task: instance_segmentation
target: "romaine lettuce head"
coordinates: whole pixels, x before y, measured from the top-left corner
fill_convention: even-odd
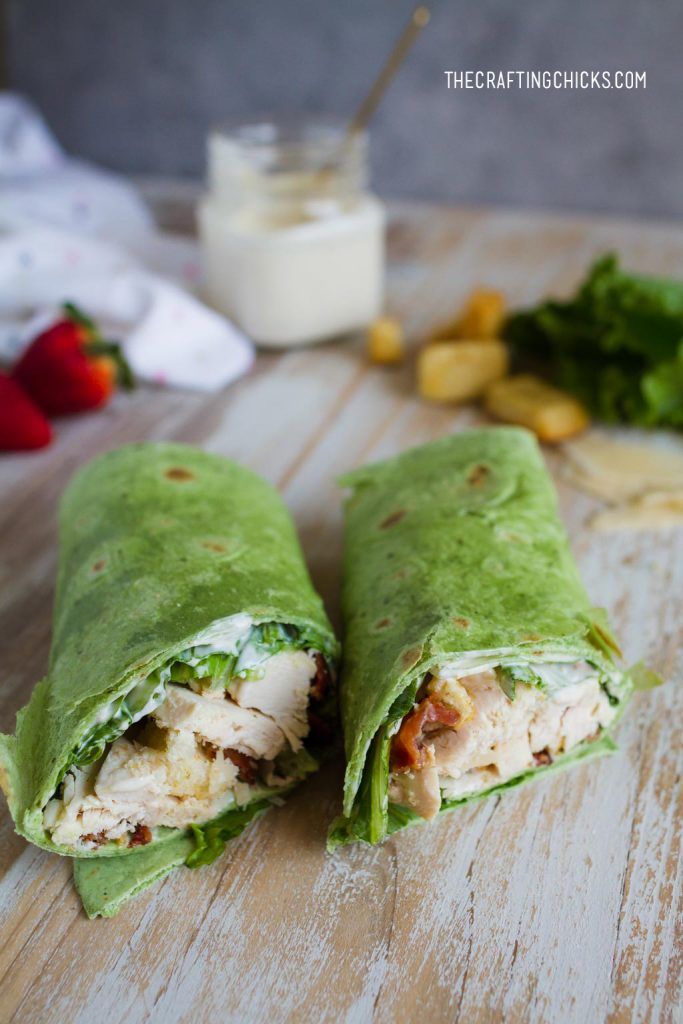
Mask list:
[[[606,422],[626,422],[644,426],[666,426],[683,429],[683,282],[632,274],[622,269],[615,255],[608,254],[596,261],[574,297],[566,301],[545,301],[534,308],[513,314],[506,323],[504,331],[520,359],[529,356],[538,360],[559,384],[573,392],[598,416]]]

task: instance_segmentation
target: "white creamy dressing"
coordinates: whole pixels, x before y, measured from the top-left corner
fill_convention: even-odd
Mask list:
[[[249,633],[253,625],[253,619],[247,613],[238,613],[238,614],[214,621],[207,629],[197,634],[187,643],[186,648],[192,648],[202,646],[207,648],[206,653],[236,653],[240,644]]]
[[[523,665],[531,668],[539,674],[537,670],[539,666],[548,664],[559,666],[564,671],[564,667],[582,663],[577,663],[575,657],[564,652],[540,652],[534,656],[533,662],[521,662],[519,648],[497,648],[466,652],[453,661],[444,663],[438,670],[438,676],[446,678],[458,678],[475,672],[488,671],[499,666]]]
[[[275,348],[304,345],[363,328],[380,314],[383,305],[385,216],[383,204],[367,188],[367,141],[361,132],[350,138],[342,125],[317,125],[312,122],[301,126],[265,124],[213,130],[208,139],[208,191],[197,207],[206,297],[216,309],[233,319],[256,343]]]
[[[215,621],[207,629],[202,631],[188,641],[184,649],[201,648],[194,660],[195,663],[203,657],[218,653],[235,654],[253,626],[253,619],[244,612]],[[130,724],[134,724],[151,713],[164,700],[165,688],[160,682],[146,703],[133,714]],[[97,711],[84,732],[89,731],[92,727],[109,721],[116,712],[119,698],[115,701],[109,702]],[[130,698],[137,686],[143,684],[148,676],[142,675],[133,679],[125,696]]]
[[[278,219],[244,211],[230,212],[210,196],[199,205],[198,220],[204,258],[207,296],[214,307],[234,320],[255,342],[272,347],[302,345],[363,328],[381,313],[383,294],[384,242],[384,211],[378,200],[368,195],[350,210],[339,207],[331,211],[291,209],[289,217],[281,212]]]
[[[108,703],[97,712],[89,724],[89,727],[107,722],[112,716],[115,710],[115,703]]]

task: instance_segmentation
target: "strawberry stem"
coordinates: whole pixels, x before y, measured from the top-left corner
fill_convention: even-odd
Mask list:
[[[87,355],[93,358],[109,358],[116,366],[116,380],[117,386],[125,390],[132,390],[135,386],[135,380],[131,369],[123,354],[119,343],[99,338],[95,340],[87,342],[84,348]]]
[[[87,332],[88,338],[84,346],[86,353],[93,358],[108,357],[114,362],[116,369],[116,380],[117,386],[125,390],[131,390],[136,386],[132,371],[123,354],[119,342],[103,339],[95,322],[87,316],[72,302],[65,302],[62,308],[67,317],[75,324],[81,327]]]
[[[62,306],[63,311],[68,318],[74,323],[82,327],[94,338],[99,338],[99,332],[96,325],[93,320],[86,315],[72,302],[65,302]]]
[[[83,347],[87,353],[94,358],[106,357],[112,359],[116,368],[116,378],[117,386],[131,392],[135,385],[135,380],[122,351],[118,341],[109,341],[101,336],[96,324],[72,302],[66,302],[61,307],[73,323],[84,329],[88,335],[88,339]]]

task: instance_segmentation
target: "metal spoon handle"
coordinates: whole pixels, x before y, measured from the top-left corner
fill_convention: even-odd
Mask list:
[[[391,81],[417,38],[430,19],[429,9],[425,6],[419,6],[414,10],[408,23],[404,29],[369,91],[358,108],[351,121],[348,128],[348,134],[353,135],[365,128],[380,102]]]

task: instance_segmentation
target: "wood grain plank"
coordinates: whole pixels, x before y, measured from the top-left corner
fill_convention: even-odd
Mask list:
[[[14,836],[4,807],[0,824],[0,1019],[25,1022],[136,1021],[385,1021],[426,1019],[471,1022],[675,1021],[681,997],[681,721],[683,658],[683,531],[601,536],[586,527],[597,502],[576,492],[560,477],[561,459],[549,453],[576,556],[591,595],[608,609],[631,661],[644,656],[672,681],[655,694],[639,696],[619,729],[619,755],[447,816],[435,827],[409,830],[375,849],[349,848],[330,858],[323,849],[327,823],[338,810],[342,765],[333,764],[237,840],[217,863],[199,872],[178,871],[111,921],[87,921],[70,884],[68,863],[33,849]],[[388,455],[477,421],[477,412],[426,405],[415,398],[412,363],[392,371],[368,366],[359,340],[258,359],[254,373],[218,397],[148,390],[119,398],[103,414],[63,423],[56,447],[33,458],[9,458],[0,465],[0,652],[4,668],[0,715],[6,728],[46,663],[55,558],[55,515],[58,496],[73,470],[96,453],[137,438],[186,440],[245,462],[279,486],[297,521],[316,583],[338,622],[339,557],[342,527],[337,475],[362,462]],[[452,315],[470,287],[483,283],[502,288],[515,305],[570,292],[596,254],[616,247],[634,268],[683,276],[683,228],[483,209],[464,211],[401,204],[390,227],[392,270],[388,307],[405,321],[413,347],[432,326]]]

